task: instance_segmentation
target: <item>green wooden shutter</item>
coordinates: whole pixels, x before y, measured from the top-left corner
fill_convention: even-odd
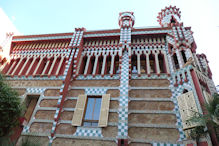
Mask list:
[[[87,97],[87,95],[79,95],[77,101],[73,117],[72,121],[72,125],[75,126],[81,126],[84,113],[86,103]]]
[[[110,94],[105,94],[101,96],[103,97],[102,98],[101,107],[99,121],[98,126],[101,127],[107,127],[108,120],[109,110],[110,98]]]

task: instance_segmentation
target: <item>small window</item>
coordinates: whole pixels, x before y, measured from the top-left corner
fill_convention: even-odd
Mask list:
[[[179,64],[176,53],[173,55],[173,60],[175,64],[175,69],[179,69],[180,68]]]
[[[85,113],[83,121],[83,126],[93,127],[97,127],[98,125],[100,113],[101,106],[101,102],[102,98],[97,96],[92,96],[87,98],[87,102],[86,106]]]

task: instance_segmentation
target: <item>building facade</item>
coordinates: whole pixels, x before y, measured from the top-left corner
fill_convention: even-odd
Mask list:
[[[19,94],[27,108],[24,116],[26,120],[19,140],[28,135],[45,145],[59,146],[78,145],[96,145],[145,146],[172,145],[176,146],[191,145],[195,145],[195,141],[191,140],[188,135],[190,129],[198,125],[186,122],[192,115],[192,111],[203,113],[202,105],[210,100],[216,91],[212,78],[212,74],[208,64],[208,60],[204,54],[196,54],[196,45],[190,27],[185,27],[180,19],[181,13],[178,8],[170,6],[162,10],[157,17],[160,26],[147,28],[134,28],[135,18],[133,12],[123,12],[119,14],[119,29],[94,31],[88,31],[84,28],[76,28],[74,33],[65,33],[38,35],[18,36],[11,37],[10,52],[10,59],[8,60],[1,56],[1,71],[6,77],[7,81]],[[213,133],[209,133],[209,136],[201,138],[201,144],[205,146],[217,143]]]

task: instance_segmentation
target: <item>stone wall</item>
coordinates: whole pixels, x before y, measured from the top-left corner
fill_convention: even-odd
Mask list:
[[[76,131],[76,127],[75,127],[70,124],[59,124],[57,127],[56,134],[62,134],[73,135]]]
[[[52,127],[52,123],[45,123],[36,122],[32,123],[32,124],[30,128],[30,132],[37,133],[44,133],[49,134],[51,131]]]
[[[155,89],[146,90],[140,89],[133,89],[129,91],[129,96],[132,97],[139,98],[137,97],[142,98],[170,98],[172,95],[171,91],[167,89],[161,89],[163,90]]]
[[[163,125],[175,127],[177,120],[175,114],[167,113],[174,110],[174,103],[170,100],[172,93],[170,89],[168,89],[170,82],[166,79],[147,79],[145,80],[130,80],[130,87],[138,87],[138,89],[131,89],[128,96],[134,98],[129,101],[129,109],[130,113],[128,117],[129,127],[128,134],[133,141],[136,140],[144,141],[144,140],[165,142],[166,141],[176,143],[179,137],[179,133],[178,129],[174,128],[161,128]],[[137,145],[141,146],[146,145],[146,146],[151,144],[131,142],[130,146],[131,145]],[[148,89],[144,87],[150,87],[153,89]],[[157,90],[156,87],[160,87]]]
[[[134,128],[129,128],[129,134],[130,138],[139,139],[143,139],[141,140],[146,139],[152,141],[164,141],[162,142],[166,141],[176,143],[176,141],[177,141],[179,137],[179,133],[177,129],[163,128],[150,128],[136,127],[132,127]]]
[[[47,89],[44,94],[44,96],[59,96],[60,94],[59,95],[60,91],[59,89]]]
[[[109,141],[97,140],[89,139],[91,140],[83,139],[74,139],[60,138],[56,138],[53,143],[52,146],[61,146],[59,145],[64,146],[117,146],[117,143],[113,141]]]
[[[129,109],[132,110],[159,110],[164,111],[162,110],[168,111],[172,111],[174,109],[174,105],[173,102],[167,101],[131,101],[129,104]]]
[[[168,87],[170,83],[169,82],[167,79],[149,79],[141,80],[143,79],[140,79],[136,80],[131,80],[129,81],[129,85],[133,87]]]
[[[52,86],[56,87],[61,86],[63,82],[60,80],[53,81],[51,80],[24,80],[26,81],[22,80],[8,80],[7,82],[10,86],[14,87],[12,86],[21,87],[54,87]]]
[[[129,124],[135,123],[136,124],[167,124],[172,125],[170,124],[174,125],[177,121],[176,122],[176,117],[175,115],[167,114],[131,114],[128,116]]]
[[[109,89],[109,91],[108,89],[106,93],[111,95],[109,96],[111,97],[117,97],[117,99],[120,95],[120,91],[116,89]]]
[[[25,94],[26,93],[26,89],[15,89],[16,92],[17,90],[18,95],[21,96]]]
[[[40,106],[43,107],[57,107],[57,101],[59,100],[55,99],[43,99],[42,101],[41,99]]]
[[[49,110],[51,111],[43,110],[38,110],[36,114],[35,113],[35,118],[38,119],[42,119],[53,120],[54,118],[55,110]]]
[[[72,89],[68,91],[67,96],[68,97],[78,97],[78,95],[83,94],[85,94],[85,91],[82,89]]]
[[[118,131],[117,126],[108,126],[103,128],[102,129],[102,135],[105,137],[112,137],[110,138],[114,137],[114,139],[117,135]]]
[[[24,144],[26,140],[27,140],[35,144],[42,146],[48,146],[49,140],[49,138],[48,137],[34,136],[20,136],[17,142],[16,146],[22,146],[22,140]]]
[[[120,85],[120,81],[118,80],[74,80],[76,81],[72,81],[70,85],[73,87],[80,87],[78,86],[83,87],[118,87]]]

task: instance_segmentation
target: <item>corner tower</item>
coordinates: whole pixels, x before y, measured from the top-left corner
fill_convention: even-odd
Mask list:
[[[171,25],[172,24],[178,24],[180,23],[181,13],[181,12],[178,7],[177,9],[175,5],[174,7],[172,6],[168,6],[170,7],[165,7],[165,9],[162,9],[160,13],[159,13],[157,18],[159,19],[157,20],[162,27],[167,27]]]

